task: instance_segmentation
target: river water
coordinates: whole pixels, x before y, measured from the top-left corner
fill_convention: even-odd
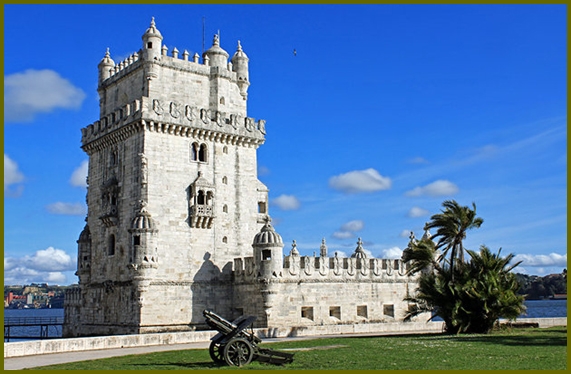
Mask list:
[[[544,318],[567,317],[567,300],[529,300],[524,302],[527,308],[526,314],[522,315],[521,318]],[[64,317],[64,309],[4,309],[4,317]],[[11,335],[26,335],[30,336],[35,335],[40,336],[40,326],[32,327],[11,327]],[[49,326],[49,337],[61,337],[61,326]],[[30,340],[32,339],[11,339],[11,341],[17,341]]]

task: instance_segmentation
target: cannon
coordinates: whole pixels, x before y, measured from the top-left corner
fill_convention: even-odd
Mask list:
[[[281,352],[270,349],[260,347],[257,345],[263,341],[255,335],[251,326],[256,319],[256,316],[242,316],[232,322],[227,320],[213,312],[205,309],[203,312],[207,325],[219,332],[212,339],[209,349],[209,353],[214,362],[218,364],[226,364],[230,366],[243,366],[248,364],[252,361],[264,362],[278,365],[293,362],[293,354]],[[249,331],[246,329],[250,327]]]

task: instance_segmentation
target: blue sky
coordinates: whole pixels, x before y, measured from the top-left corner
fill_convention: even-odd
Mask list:
[[[566,267],[567,75],[566,5],[130,5],[4,5],[4,248],[5,284],[44,282],[59,284],[76,283],[77,238],[85,223],[85,154],[80,148],[80,129],[98,119],[97,66],[108,48],[117,63],[141,48],[141,37],[154,16],[166,47],[202,54],[202,17],[205,21],[206,49],[211,45],[213,35],[220,31],[221,46],[232,55],[239,39],[250,60],[249,116],[267,120],[267,142],[258,149],[259,179],[270,188],[270,212],[276,229],[283,237],[287,254],[294,239],[302,255],[312,255],[325,237],[330,252],[351,255],[360,236],[371,256],[396,259],[407,245],[410,231],[421,237],[424,224],[439,211],[444,200],[453,199],[466,206],[474,202],[485,224],[467,234],[466,247],[475,250],[483,244],[504,254],[513,253],[523,262],[515,271],[539,275],[561,272]]]

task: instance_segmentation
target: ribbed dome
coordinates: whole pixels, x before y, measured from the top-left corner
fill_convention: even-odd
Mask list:
[[[89,226],[86,224],[79,236],[78,243],[83,242],[88,242],[91,240],[91,236]]]
[[[149,28],[148,28],[143,36],[143,38],[150,36],[158,37],[162,40],[163,37],[162,36],[160,32],[156,27],[154,17],[152,17],[151,23]]]
[[[358,245],[351,257],[354,258],[367,258],[367,256],[363,249],[362,244],[363,244],[361,238],[358,238],[358,242],[357,243]]]
[[[131,226],[131,230],[142,231],[153,231],[155,228],[154,220],[152,219],[151,214],[147,212],[144,206],[142,206],[138,214],[133,218]]]
[[[106,53],[103,59],[100,61],[99,66],[108,66],[113,67],[115,64],[115,62],[111,59],[110,54],[109,48],[107,48]]]
[[[243,59],[248,59],[248,56],[243,52],[242,47],[240,43],[240,41],[238,41],[237,51],[236,51],[231,60],[234,64],[236,62],[234,61],[240,58]]]
[[[254,238],[253,245],[278,245],[283,246],[282,238],[274,229],[270,223],[271,219],[268,217],[266,222],[258,234]]]
[[[218,34],[214,36],[213,44],[209,49],[204,52],[204,55],[223,55],[226,60],[229,56],[229,55],[225,50],[220,47],[219,38]],[[209,59],[213,57],[209,56]]]

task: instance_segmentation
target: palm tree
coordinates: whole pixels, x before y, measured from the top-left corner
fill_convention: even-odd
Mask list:
[[[442,203],[444,208],[441,213],[433,215],[430,222],[425,225],[425,230],[436,228],[437,230],[432,239],[440,237],[436,245],[436,249],[444,248],[438,262],[445,260],[447,255],[450,253],[449,261],[451,270],[451,282],[454,282],[455,274],[457,267],[456,263],[464,264],[464,252],[463,241],[466,237],[467,230],[474,228],[479,228],[483,222],[482,218],[476,216],[476,205],[472,202],[473,210],[466,206],[460,206],[455,200],[447,200]]]

